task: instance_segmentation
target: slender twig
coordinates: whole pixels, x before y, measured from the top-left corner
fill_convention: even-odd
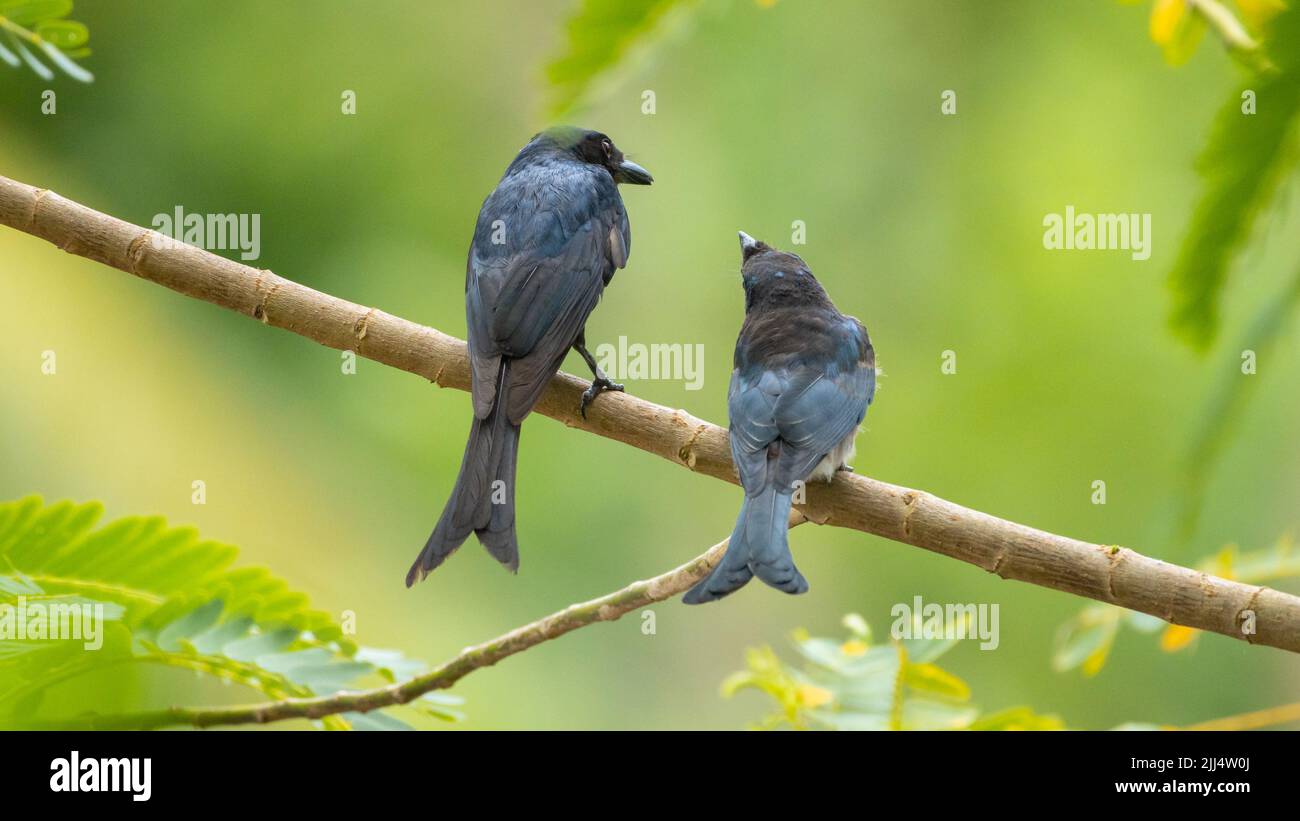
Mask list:
[[[1154,559],[1115,545],[1094,544],[1038,530],[949,502],[928,493],[851,474],[839,474],[831,484],[813,483],[798,510],[812,522],[859,530],[949,556],[996,574],[1143,612],[1162,619],[1254,643],[1300,652],[1300,598],[1271,589],[1228,580]],[[314,340],[428,378],[440,386],[468,390],[470,381],[465,342],[433,329],[323,293],[264,270],[254,269],[190,246],[160,241],[161,235],[88,208],[48,191],[0,177],[0,223],[48,240],[60,248]],[[623,393],[604,393],[583,418],[577,410],[586,381],[560,372],[544,393],[535,410],[568,425],[631,445],[698,472],[736,483],[725,430],[688,414]]]
[[[346,712],[364,712],[408,703],[429,692],[449,688],[467,674],[572,631],[599,622],[616,620],[624,614],[682,593],[707,574],[726,549],[726,539],[689,562],[649,580],[638,581],[602,597],[568,607],[481,644],[464,649],[451,660],[426,673],[386,686],[313,698],[291,698],[259,704],[209,708],[174,708],[114,716],[86,715],[40,726],[44,729],[153,729],[176,725],[202,727],[270,722],[293,718],[313,719]],[[797,514],[792,514],[791,527],[805,521]]]
[[[1179,728],[1185,731],[1236,731],[1258,729],[1275,725],[1300,721],[1300,702],[1267,708],[1262,710],[1207,721]]]
[[[1259,44],[1250,35],[1229,9],[1217,0],[1187,0],[1189,6],[1196,10],[1230,50],[1250,52],[1258,50]]]
[[[1227,7],[1217,0],[1187,0],[1188,5],[1213,29],[1228,51],[1254,70],[1263,72],[1272,70],[1274,66],[1264,53],[1258,41],[1253,38]]]

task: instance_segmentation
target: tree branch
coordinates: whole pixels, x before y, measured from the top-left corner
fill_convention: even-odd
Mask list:
[[[964,561],[1004,578],[1024,581],[1150,614],[1166,621],[1300,653],[1300,598],[1271,589],[1231,581],[1154,559],[1123,547],[1094,544],[1038,530],[958,505],[930,494],[856,475],[839,474],[831,484],[811,483],[800,511],[809,521],[863,531]],[[465,342],[433,329],[317,291],[267,271],[251,268],[194,247],[160,242],[162,235],[101,213],[43,189],[0,177],[0,223],[44,239],[63,249],[341,350],[351,350],[372,360],[426,377],[440,386],[468,390],[470,379]],[[535,410],[565,424],[631,445],[698,472],[735,483],[726,430],[688,414],[621,393],[606,393],[590,407],[585,421],[578,413],[579,397],[587,382],[560,372],[545,391]]]

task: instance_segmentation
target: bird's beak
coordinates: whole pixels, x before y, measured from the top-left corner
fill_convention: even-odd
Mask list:
[[[762,243],[743,231],[739,231],[738,234],[740,241],[742,252],[742,263],[747,262],[750,257],[756,254],[765,247]]]
[[[639,165],[629,160],[623,160],[614,176],[616,183],[622,183],[640,185],[650,185],[653,181],[652,174]]]

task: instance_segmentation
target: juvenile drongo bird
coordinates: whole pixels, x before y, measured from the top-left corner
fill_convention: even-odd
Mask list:
[[[865,328],[857,319],[840,313],[800,256],[774,249],[741,231],[742,273],[746,313],[736,345],[728,399],[730,446],[745,496],[726,554],[711,574],[688,591],[683,600],[687,605],[715,601],[741,588],[755,576],[774,588],[794,595],[808,591],[808,583],[795,566],[788,544],[788,518],[797,482],[820,479],[830,482],[839,470],[849,470],[857,432],[875,392],[875,354]]]
[[[457,481],[437,525],[405,578],[408,588],[438,566],[474,532],[490,554],[513,572],[518,569],[514,495],[519,428],[572,346],[591,368],[594,380],[580,401],[581,412],[603,390],[623,390],[602,372],[585,346],[584,325],[616,271],[626,266],[630,245],[629,222],[617,184],[649,185],[653,179],[647,170],[632,162],[603,133],[562,126],[538,134],[522,148],[480,210],[467,262],[466,303],[474,417]]]

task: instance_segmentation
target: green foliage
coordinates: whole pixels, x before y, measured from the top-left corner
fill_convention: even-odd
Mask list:
[[[1163,622],[1154,617],[1110,605],[1088,605],[1074,618],[1062,625],[1057,635],[1055,651],[1052,658],[1052,668],[1058,672],[1079,668],[1088,676],[1096,675],[1105,665],[1120,627],[1124,622],[1141,632],[1150,633],[1159,629]]]
[[[701,0],[581,0],[581,4],[567,24],[567,45],[564,53],[553,60],[546,68],[546,75],[553,90],[547,116],[561,117],[595,94],[594,90],[602,77],[617,67],[627,68],[648,56],[651,43],[662,41],[666,34],[681,29]]]
[[[1206,31],[1207,25],[1203,15],[1183,0],[1157,0],[1153,7],[1149,25],[1151,38],[1160,46],[1166,61],[1172,65],[1185,63],[1195,51]]]
[[[747,669],[727,677],[721,688],[727,698],[744,689],[756,689],[772,697],[779,709],[753,726],[758,729],[926,730],[949,729],[992,730],[1029,729],[1062,729],[1061,719],[1020,707],[984,715],[970,703],[971,693],[967,683],[933,663],[959,641],[952,638],[913,638],[872,646],[870,631],[860,615],[850,613],[843,622],[851,634],[846,641],[811,637],[797,630],[792,642],[804,664],[799,669],[788,666],[767,646],[746,652]],[[956,623],[949,622],[943,635],[955,635]]]
[[[73,10],[73,0],[0,0],[0,61],[16,69],[25,65],[46,81],[54,79],[54,72],[41,61],[33,49],[70,77],[82,82],[93,82],[93,75],[73,61],[90,55],[88,47],[89,33],[84,24],[68,19]]]
[[[186,669],[245,686],[271,699],[332,694],[365,683],[393,682],[419,672],[423,666],[394,652],[358,648],[327,613],[309,608],[307,598],[262,567],[232,567],[237,551],[234,547],[201,539],[193,529],[169,527],[161,517],[128,517],[95,529],[103,511],[99,503],[45,505],[38,496],[0,504],[0,726],[34,723],[45,696],[53,687],[92,673],[119,675],[142,663]],[[21,635],[13,630],[17,613],[54,614],[53,605],[85,607],[100,625],[102,644],[94,648],[84,632],[73,639],[52,636],[28,619]],[[327,716],[321,723],[328,729],[392,729],[409,727],[392,709],[366,715]],[[440,719],[457,720],[457,698],[443,694],[404,708]]]
[[[1127,626],[1145,634],[1160,632],[1160,648],[1166,652],[1176,652],[1193,645],[1201,631],[1181,625],[1171,625],[1156,617],[1105,604],[1095,604],[1087,607],[1060,628],[1052,664],[1056,671],[1063,672],[1078,668],[1087,676],[1097,675],[1105,665],[1121,627]],[[1208,574],[1253,585],[1300,579],[1300,557],[1289,535],[1284,535],[1271,547],[1244,553],[1232,544],[1198,563],[1196,569]]]
[[[1260,381],[1254,378],[1243,380],[1241,352],[1252,350],[1258,362],[1266,360],[1277,347],[1300,305],[1300,272],[1282,293],[1265,301],[1236,345],[1229,347],[1224,363],[1217,371],[1219,375],[1202,410],[1195,417],[1198,421],[1180,495],[1177,525],[1180,546],[1190,540],[1196,529],[1204,506],[1204,494],[1215,465],[1234,435],[1244,428],[1238,424]]]
[[[1179,65],[1187,61],[1195,52],[1208,29],[1213,28],[1230,55],[1250,68],[1260,69],[1269,65],[1267,58],[1260,50],[1253,34],[1258,34],[1274,16],[1285,8],[1284,0],[1237,0],[1236,4],[1244,23],[1238,21],[1232,10],[1218,0],[1208,0],[1199,3],[1192,0],[1154,0],[1151,5],[1149,31],[1152,41],[1159,45],[1169,65]],[[1119,0],[1124,3],[1135,4],[1143,0]]]
[[[1207,24],[1214,26],[1230,53],[1250,69],[1251,77],[1224,103],[1198,164],[1206,183],[1169,279],[1175,296],[1170,325],[1197,350],[1206,351],[1217,337],[1221,302],[1232,264],[1269,208],[1296,161],[1297,122],[1300,118],[1300,11],[1288,9],[1283,0],[1239,0],[1236,4],[1244,26],[1224,4],[1195,4],[1177,0],[1154,0],[1149,31],[1172,65],[1189,57]],[[1256,379],[1241,383],[1237,352],[1250,349],[1259,357],[1273,350],[1292,320],[1300,297],[1300,276],[1260,308],[1215,384],[1198,422],[1179,498],[1175,537],[1179,546],[1185,545],[1196,531],[1211,473],[1255,390]],[[1117,627],[1120,620],[1112,615],[1080,619],[1074,640],[1095,640],[1106,625]],[[1101,642],[1093,662],[1099,670],[1110,643]],[[1246,90],[1253,96],[1253,110],[1247,111]]]
[[[1278,188],[1294,165],[1296,120],[1300,119],[1300,10],[1291,9],[1274,18],[1267,42],[1274,66],[1257,72],[1243,87],[1254,92],[1257,102],[1256,114],[1243,114],[1241,90],[1234,90],[1218,114],[1210,139],[1198,161],[1205,184],[1170,276],[1174,299],[1171,324],[1196,349],[1206,350],[1214,340],[1219,326],[1219,305],[1232,262],[1251,234],[1254,227],[1273,201]]]

